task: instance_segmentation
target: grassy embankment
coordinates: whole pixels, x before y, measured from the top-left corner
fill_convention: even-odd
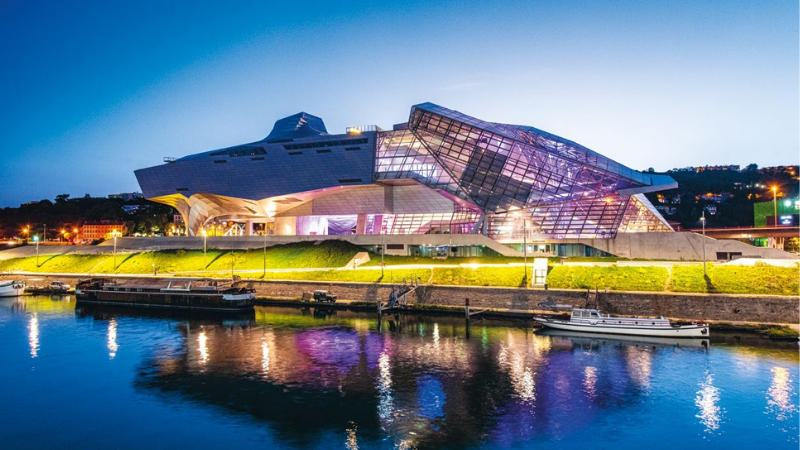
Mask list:
[[[386,256],[387,267],[383,276],[378,269],[337,270],[269,271],[273,269],[305,269],[325,267],[343,267],[361,248],[342,241],[326,241],[320,244],[300,243],[268,247],[266,257],[266,279],[397,283],[403,279],[419,279],[438,285],[493,286],[516,287],[524,285],[524,270],[521,266],[461,267],[457,264],[472,263],[506,264],[522,262],[522,258],[510,258],[497,255],[479,258],[451,258],[444,260],[415,257]],[[744,293],[783,295],[798,295],[798,268],[708,266],[708,280],[704,279],[701,265],[672,267],[672,277],[665,267],[602,267],[553,265],[560,258],[551,258],[551,267],[548,277],[549,287],[556,289],[587,289],[641,291]],[[228,277],[232,267],[241,276],[248,278],[263,278],[264,250],[230,251],[210,249],[205,258],[200,250],[168,250],[117,255],[117,268],[113,267],[113,257],[109,255],[41,255],[37,268],[35,257],[22,258],[0,261],[0,271],[108,274],[118,273],[139,274],[152,274],[154,266],[161,273],[175,273],[181,275],[202,275]],[[395,269],[391,266],[409,264],[450,265],[454,267]],[[372,254],[372,260],[365,266],[376,266],[381,258]],[[619,259],[592,259],[611,262]],[[530,263],[528,277],[532,276]]]
[[[792,268],[761,266],[752,267],[738,266],[718,266],[709,263],[707,267],[708,279],[704,278],[702,265],[674,267],[669,290],[676,292],[707,292],[780,295],[797,295],[800,290],[799,272],[797,267]]]

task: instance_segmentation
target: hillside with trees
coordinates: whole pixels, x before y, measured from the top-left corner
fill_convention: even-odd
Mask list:
[[[753,227],[753,203],[772,201],[773,195],[772,186],[777,187],[777,200],[798,199],[798,165],[760,168],[753,163],[740,170],[730,170],[730,166],[722,166],[726,169],[712,168],[696,168],[674,169],[663,173],[675,179],[678,183],[677,189],[648,194],[650,200],[662,213],[667,220],[680,223],[682,228],[701,228],[700,218],[702,211],[706,209],[707,227]],[[651,168],[648,172],[654,173]]]

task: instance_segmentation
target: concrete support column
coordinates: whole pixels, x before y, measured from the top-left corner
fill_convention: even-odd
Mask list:
[[[253,220],[248,220],[247,223],[247,232],[246,230],[247,236],[253,236]]]
[[[275,235],[296,235],[296,217],[279,217],[275,219]]]
[[[367,218],[367,214],[358,214],[357,216],[356,233],[358,235],[362,235],[365,233],[366,227]]]

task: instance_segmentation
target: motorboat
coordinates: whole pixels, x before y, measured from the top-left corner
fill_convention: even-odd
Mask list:
[[[23,295],[25,287],[25,281],[15,281],[0,281],[0,297],[12,297],[19,296]]]
[[[565,320],[542,317],[533,318],[544,327],[559,330],[595,333],[658,337],[683,338],[708,338],[710,334],[709,325],[696,323],[685,325],[675,325],[663,317],[657,318],[625,317],[614,317],[597,309],[581,308],[573,308],[570,315],[569,320]]]

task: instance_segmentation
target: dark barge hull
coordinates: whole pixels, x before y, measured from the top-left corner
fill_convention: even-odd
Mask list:
[[[24,292],[28,294],[39,295],[54,295],[63,296],[75,294],[75,290],[59,290],[44,288],[26,288]]]
[[[76,294],[76,301],[96,304],[160,308],[172,308],[227,312],[238,312],[254,310],[254,300],[223,300],[220,294],[215,295],[188,293],[162,292],[149,292],[113,291],[101,290],[83,290]]]

